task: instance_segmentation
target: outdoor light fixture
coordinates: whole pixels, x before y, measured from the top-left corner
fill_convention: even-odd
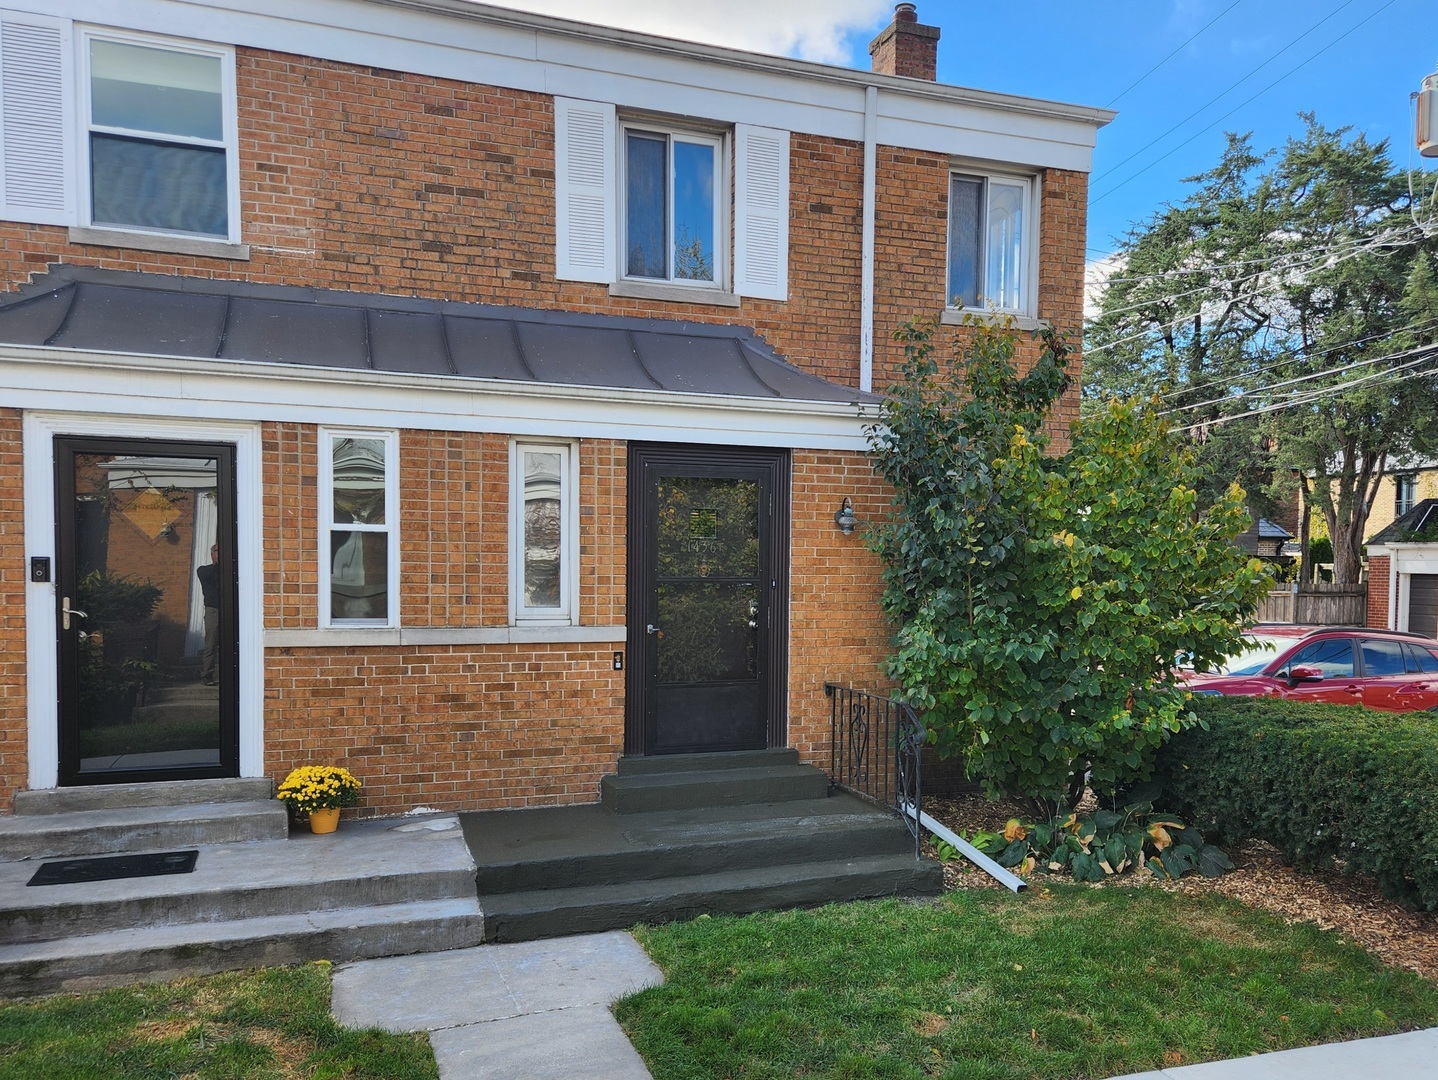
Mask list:
[[[844,496],[840,509],[834,514],[834,519],[839,530],[846,535],[851,534],[858,522],[853,510],[850,498]]]

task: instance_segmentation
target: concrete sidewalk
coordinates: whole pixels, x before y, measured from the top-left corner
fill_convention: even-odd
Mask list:
[[[1372,1080],[1375,1076],[1387,1080],[1431,1080],[1438,1075],[1438,1027],[1390,1036],[1308,1047],[1230,1060],[1205,1063],[1128,1075],[1124,1080]]]
[[[377,1027],[394,1032],[429,1030],[441,1080],[649,1080],[649,1072],[608,1009],[621,996],[662,983],[663,975],[628,932],[613,932],[510,944],[494,944],[446,952],[361,961],[336,968],[333,983],[333,1012],[339,1021],[351,1027]]]

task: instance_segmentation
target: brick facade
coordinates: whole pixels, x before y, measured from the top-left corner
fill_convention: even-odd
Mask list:
[[[1388,628],[1390,589],[1390,556],[1369,555],[1367,563],[1367,612],[1366,625],[1370,627]]]
[[[73,244],[64,228],[0,222],[0,282],[13,289],[54,263],[544,308],[751,326],[795,365],[839,384],[858,385],[863,146],[797,131],[790,137],[789,300],[742,299],[739,306],[610,297],[607,286],[556,280],[554,106],[548,96],[240,47],[236,52],[242,239],[252,250],[248,261]],[[494,645],[268,647],[265,654],[264,769],[277,778],[300,763],[334,760],[365,780],[364,813],[396,813],[418,805],[455,809],[593,801],[624,744],[624,673],[612,671],[613,642]],[[863,522],[882,517],[888,497],[861,452],[796,450],[792,459],[789,742],[810,760],[827,755],[829,716],[825,680],[880,687],[891,634],[878,607],[879,565],[860,535],[840,535],[832,514],[846,496]],[[452,629],[504,627],[508,619],[509,434],[405,429],[399,437],[402,626]],[[894,381],[902,356],[889,334],[904,319],[943,311],[949,159],[943,155],[879,146],[876,217],[874,387]],[[267,421],[261,425],[265,630],[313,630],[319,618],[318,440],[314,424]],[[20,413],[0,412],[0,807],[27,780]],[[625,622],[627,445],[622,441],[588,438],[579,442],[579,623],[615,627]],[[1042,173],[1037,314],[1076,336],[1081,328],[1087,175],[1051,169]],[[1058,444],[1079,407],[1076,388],[1059,409]],[[965,330],[945,325],[938,346],[947,351]],[[1020,361],[1031,364],[1037,347],[1026,343]]]

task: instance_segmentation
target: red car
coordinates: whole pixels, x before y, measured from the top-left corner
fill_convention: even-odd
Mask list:
[[[1438,710],[1438,641],[1421,635],[1370,628],[1297,626],[1280,624],[1258,624],[1245,637],[1251,646],[1228,660],[1218,672],[1183,672],[1181,677],[1194,694],[1210,694],[1281,697],[1286,699],[1360,705],[1387,711]]]

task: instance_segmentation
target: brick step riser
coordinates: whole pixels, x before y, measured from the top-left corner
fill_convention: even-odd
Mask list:
[[[70,827],[59,825],[46,831],[7,833],[0,829],[0,860],[51,859],[133,852],[168,850],[287,838],[288,819],[267,806],[264,811],[197,820],[146,824],[89,825]]]
[[[172,806],[208,803],[266,801],[274,797],[273,781],[268,778],[240,778],[232,779],[104,785],[20,791],[14,796],[14,810],[17,815],[36,815],[59,814],[77,811],[152,806]]]
[[[784,837],[769,836],[701,844],[686,844],[671,848],[480,866],[476,880],[480,895],[569,887],[602,885],[795,864],[874,855],[902,854],[913,851],[912,836],[889,819],[839,830],[800,832]]]
[[[243,888],[65,904],[61,903],[0,911],[0,920],[7,943],[38,942],[138,928],[226,922],[241,919],[442,900],[473,896],[473,874],[465,871],[377,876],[267,887]],[[26,890],[37,894],[37,900],[66,886],[44,886]]]
[[[919,863],[912,872],[900,872],[848,874],[838,870],[833,877],[794,884],[769,885],[753,888],[717,889],[679,894],[660,894],[637,900],[535,911],[496,911],[485,916],[485,941],[511,942],[627,928],[638,923],[659,923],[692,918],[705,914],[738,914],[897,895],[933,895],[941,890],[941,877],[937,884],[933,870]]]
[[[227,940],[199,939],[190,943],[116,949],[89,955],[44,959],[8,959],[0,948],[0,996],[30,996],[60,992],[75,992],[200,975],[251,967],[295,964],[322,959],[338,962],[472,947],[482,941],[482,920],[478,914],[425,916],[418,910],[415,918],[378,923],[366,919],[367,913],[359,908],[348,924],[258,938],[244,937]]]
[[[676,811],[708,807],[731,806],[798,801],[825,797],[828,790],[827,777],[815,771],[790,777],[727,778],[720,774],[693,774],[694,779],[686,784],[660,787],[625,784],[625,778],[606,776],[601,782],[601,798],[606,807],[619,814]]]
[[[622,777],[700,771],[720,771],[728,769],[798,765],[799,759],[797,751],[790,749],[750,751],[709,754],[660,755],[648,757],[621,757],[617,764],[617,775]]]

